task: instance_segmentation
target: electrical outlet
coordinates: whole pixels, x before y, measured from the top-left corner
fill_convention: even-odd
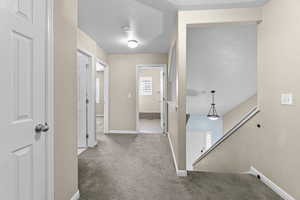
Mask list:
[[[293,94],[291,93],[283,93],[285,94],[281,94],[281,104],[284,105],[292,105],[293,103]]]

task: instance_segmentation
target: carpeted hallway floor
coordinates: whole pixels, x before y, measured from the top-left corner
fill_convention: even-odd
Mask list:
[[[187,177],[176,177],[167,136],[157,135],[100,135],[98,138],[99,142],[98,147],[87,150],[79,156],[79,187],[81,195],[80,200],[282,200],[267,187],[255,178],[249,175],[202,173],[192,173]]]

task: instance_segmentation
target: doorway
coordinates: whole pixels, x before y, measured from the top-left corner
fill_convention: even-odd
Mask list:
[[[77,61],[78,67],[78,93],[77,91],[78,99],[78,145],[79,151],[84,149],[88,147],[89,129],[88,130],[89,124],[89,112],[91,112],[89,109],[89,95],[90,97],[89,90],[89,78],[91,63],[91,57],[83,52],[82,51],[78,51],[77,55],[78,63]]]
[[[136,71],[136,100],[137,104],[136,109],[137,110],[136,117],[137,132],[142,133],[165,133],[166,125],[166,100],[165,94],[166,88],[166,65],[138,65]]]
[[[108,65],[102,61],[98,59],[97,58],[96,67],[96,82],[95,86],[96,90],[95,96],[96,106],[96,136],[98,140],[102,135],[109,132],[108,129],[108,117],[109,111],[108,113],[109,99],[109,72]]]

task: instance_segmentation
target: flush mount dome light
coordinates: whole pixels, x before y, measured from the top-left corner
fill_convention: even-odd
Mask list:
[[[138,46],[138,41],[136,40],[129,40],[128,43],[128,47],[131,48],[137,48]]]
[[[214,121],[219,119],[221,117],[217,114],[215,101],[214,99],[216,91],[215,93],[214,89],[212,92],[211,90],[212,98],[212,102],[208,115],[207,114],[208,119],[212,120]]]

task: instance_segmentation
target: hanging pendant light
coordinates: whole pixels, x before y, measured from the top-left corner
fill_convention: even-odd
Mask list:
[[[213,120],[217,120],[221,117],[217,114],[215,101],[214,99],[216,91],[212,90],[214,91],[211,91],[212,97],[212,102],[208,115],[207,114],[208,119]]]

